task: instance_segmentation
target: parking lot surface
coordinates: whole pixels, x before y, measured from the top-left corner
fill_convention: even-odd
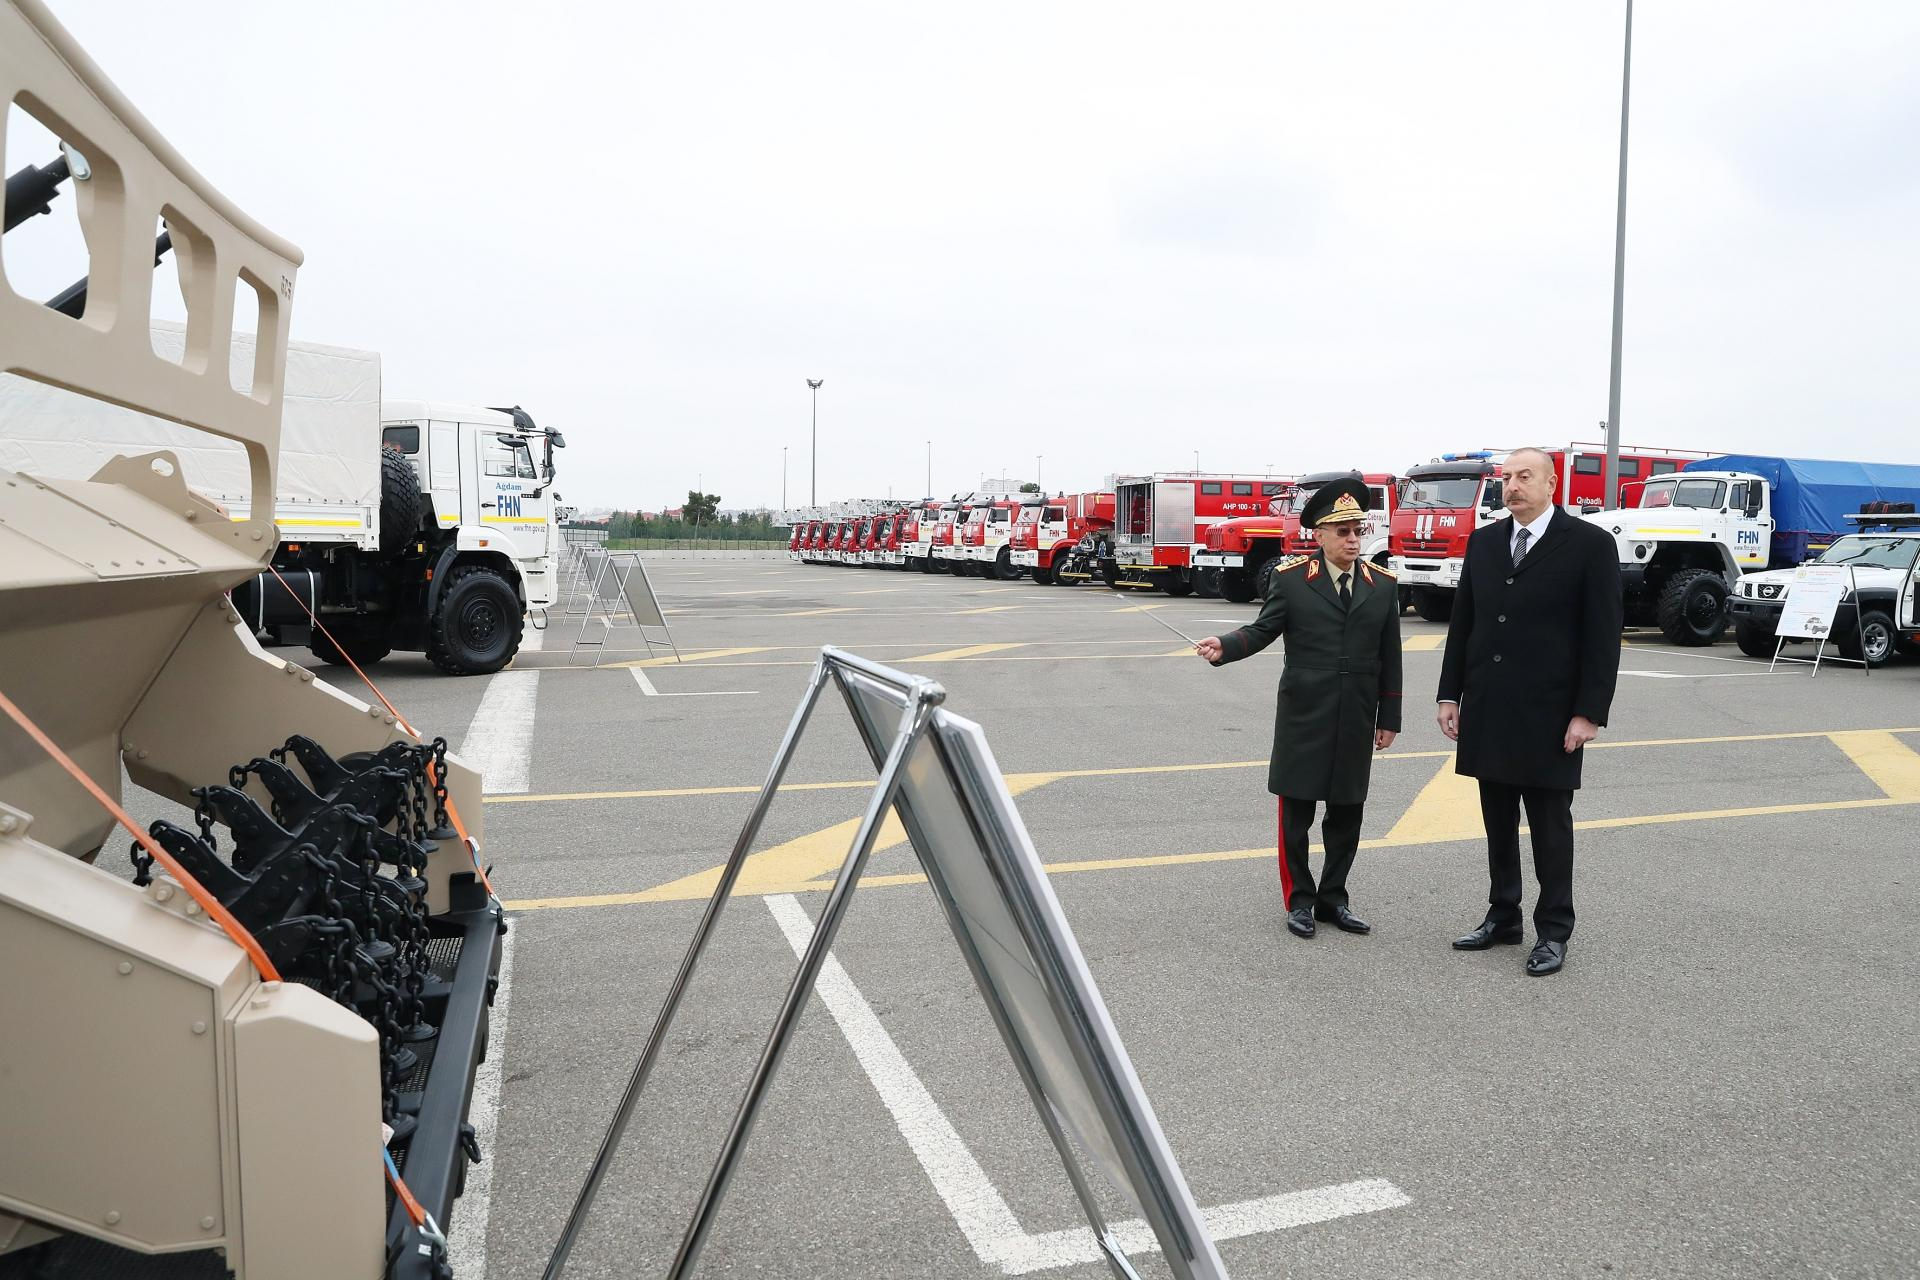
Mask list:
[[[823,643],[941,681],[950,711],[982,724],[1165,1132],[1236,1276],[1900,1276],[1920,1273],[1920,975],[1911,926],[1920,896],[1920,666],[1767,670],[1729,645],[1687,651],[1629,632],[1612,720],[1590,753],[1577,802],[1576,930],[1562,974],[1525,978],[1525,947],[1457,954],[1447,942],[1482,918],[1487,882],[1476,800],[1430,716],[1444,628],[1406,617],[1407,730],[1376,762],[1352,894],[1373,935],[1287,935],[1275,868],[1275,803],[1263,787],[1280,653],[1209,669],[1162,622],[1196,638],[1241,624],[1253,610],[1219,601],[742,559],[650,563],[681,661],[620,631],[602,654],[576,653],[563,618],[505,673],[460,681],[399,655],[374,673],[408,717],[488,772],[488,856],[512,917],[510,972],[475,1110],[487,1152],[453,1225],[461,1277],[538,1275]],[[867,1277],[1102,1276],[1070,1189],[906,844],[885,832],[836,944],[833,1006],[810,1005],[705,1255],[702,1274]],[[874,777],[839,703],[823,700],[573,1257],[570,1276],[659,1275],[672,1255]],[[1142,1275],[1166,1273],[1156,1253],[1138,1251]]]

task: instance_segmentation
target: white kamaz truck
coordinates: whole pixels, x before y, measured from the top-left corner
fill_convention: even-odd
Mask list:
[[[279,543],[270,569],[232,590],[233,604],[258,632],[302,628],[316,615],[324,627],[311,630],[310,650],[327,663],[368,665],[396,650],[423,652],[440,670],[457,675],[494,673],[514,659],[528,618],[538,618],[554,601],[558,547],[553,450],[565,445],[560,433],[538,427],[525,411],[416,401],[381,401],[380,356],[371,352],[294,341],[287,346],[282,444],[274,515]],[[84,480],[115,455],[171,450],[190,488],[221,505],[234,522],[250,519],[249,470],[244,450],[206,434],[19,378],[0,378],[0,467]],[[155,354],[178,363],[184,358],[185,329],[158,322],[151,327]],[[230,360],[236,390],[250,381],[255,357],[251,336],[237,334]]]

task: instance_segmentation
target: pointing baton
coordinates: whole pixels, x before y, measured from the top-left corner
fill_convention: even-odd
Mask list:
[[[1183,632],[1154,613],[1150,612],[1147,615],[1191,646],[1197,646],[1197,642]]]

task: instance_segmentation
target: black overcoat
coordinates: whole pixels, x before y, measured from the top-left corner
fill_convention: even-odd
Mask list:
[[[1397,581],[1388,573],[1363,561],[1354,565],[1351,611],[1341,607],[1332,570],[1318,553],[1291,561],[1272,575],[1268,597],[1254,622],[1220,637],[1223,652],[1217,666],[1247,658],[1285,636],[1285,664],[1279,684],[1268,788],[1275,795],[1345,804],[1361,803],[1367,794],[1375,728],[1398,731],[1401,725],[1402,665]]]
[[[1460,703],[1457,773],[1516,786],[1571,790],[1580,787],[1583,751],[1563,751],[1569,721],[1577,714],[1603,726],[1607,721],[1619,669],[1622,622],[1622,588],[1614,541],[1602,528],[1556,509],[1546,530],[1517,566],[1511,562],[1512,517],[1488,525],[1471,534],[1450,621],[1437,699]]]

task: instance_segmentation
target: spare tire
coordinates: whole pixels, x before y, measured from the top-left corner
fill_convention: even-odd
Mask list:
[[[388,446],[381,449],[381,481],[379,527],[379,550],[385,556],[395,556],[405,550],[419,529],[422,514],[423,498],[417,473],[407,457]]]

